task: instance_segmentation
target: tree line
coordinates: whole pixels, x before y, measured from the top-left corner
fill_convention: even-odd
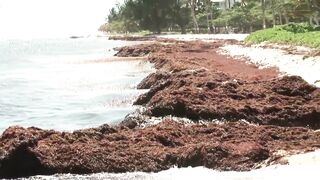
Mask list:
[[[125,2],[111,9],[107,18],[107,23],[101,26],[100,30],[112,32],[125,33],[136,32],[146,30],[159,34],[163,31],[179,31],[183,33],[189,32],[198,33],[240,32],[245,33],[264,28],[291,23],[307,23],[315,26],[319,26],[320,16],[320,0],[226,0],[223,2],[224,6],[213,0],[125,0]]]

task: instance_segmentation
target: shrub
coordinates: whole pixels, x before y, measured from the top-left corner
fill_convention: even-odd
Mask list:
[[[289,24],[287,25],[279,26],[277,27],[263,30],[257,31],[249,35],[245,40],[248,43],[257,43],[266,42],[285,44],[300,45],[309,47],[314,48],[319,48],[320,50],[320,31],[318,31],[319,27],[314,27],[303,24]]]
[[[309,32],[316,31],[318,28],[305,23],[299,23],[301,24],[293,23],[289,23],[289,24],[278,26],[275,28],[278,30],[283,30],[295,33],[304,33]]]

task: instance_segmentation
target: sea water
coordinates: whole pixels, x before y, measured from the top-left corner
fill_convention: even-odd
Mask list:
[[[25,127],[34,126],[45,129],[64,130],[69,131],[86,128],[99,126],[105,123],[112,124],[117,123],[123,119],[127,114],[135,109],[132,103],[137,96],[144,91],[136,90],[136,85],[147,75],[153,70],[151,64],[141,61],[112,61],[112,57],[115,52],[113,48],[129,44],[128,42],[118,41],[110,41],[105,38],[83,38],[79,39],[32,39],[28,40],[14,39],[4,39],[0,40],[0,133],[10,126],[18,125]]]

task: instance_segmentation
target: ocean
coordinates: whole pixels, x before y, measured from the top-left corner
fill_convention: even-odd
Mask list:
[[[130,43],[121,41],[110,41],[105,38],[83,38],[79,39],[42,39],[22,40],[14,39],[0,40],[0,133],[10,126],[20,126],[27,127],[34,126],[45,129],[49,129],[69,131],[99,126],[106,123],[111,124],[119,123],[127,114],[135,109],[132,103],[137,96],[144,92],[135,88],[138,83],[153,70],[152,65],[146,62],[138,61],[112,61],[112,57],[115,52],[113,47],[123,46]]]

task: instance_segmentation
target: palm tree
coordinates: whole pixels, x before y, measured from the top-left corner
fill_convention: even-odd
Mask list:
[[[191,13],[193,21],[195,33],[199,33],[199,27],[196,16],[195,12],[196,4],[196,0],[191,0],[189,1],[191,9]]]
[[[261,0],[262,14],[263,18],[262,16],[263,20],[263,29],[266,29],[266,15],[265,11],[266,9],[266,5],[265,0]]]

